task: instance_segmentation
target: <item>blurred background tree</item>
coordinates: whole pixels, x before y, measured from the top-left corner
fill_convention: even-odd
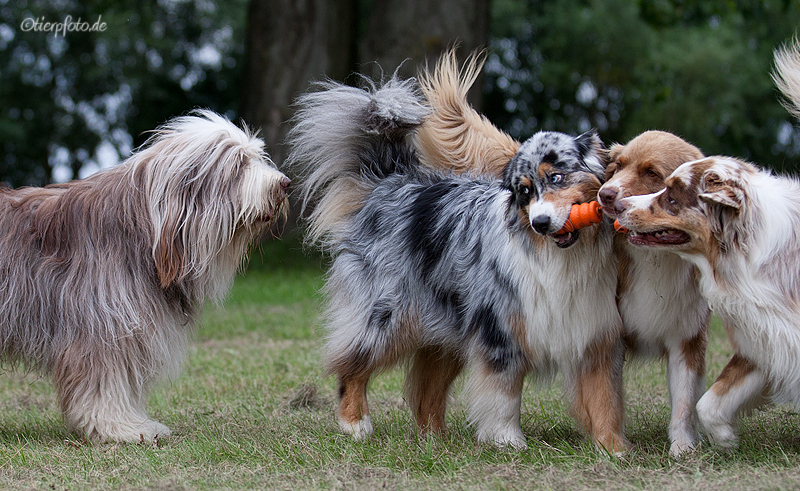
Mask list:
[[[51,181],[82,177],[102,167],[111,165],[128,156],[147,136],[146,132],[172,116],[183,114],[196,107],[209,107],[235,117],[241,77],[246,0],[140,2],[128,0],[0,0],[0,180],[15,186],[26,184],[40,185]],[[43,19],[50,22],[61,22],[69,17],[93,24],[99,19],[107,25],[103,32],[70,32],[63,36],[23,29],[24,19]]]
[[[241,110],[242,117],[249,123],[263,129],[262,135],[274,159],[280,163],[285,153],[282,145],[288,126],[285,122],[292,116],[291,103],[295,97],[308,89],[309,82],[326,78],[357,84],[362,82],[354,73],[363,73],[375,79],[390,76],[399,65],[402,77],[414,77],[419,66],[434,62],[440,53],[455,43],[459,43],[459,53],[465,57],[470,51],[484,47],[488,44],[489,0],[251,0],[248,16],[247,43]],[[473,101],[479,105],[480,97]]]
[[[779,169],[796,169],[800,139],[786,111],[781,107],[770,76],[773,49],[791,38],[800,24],[800,2],[793,0],[703,0],[558,0],[493,0],[492,36],[484,86],[484,113],[518,139],[542,129],[579,133],[596,127],[606,143],[625,142],[649,128],[674,132],[700,147],[706,154],[726,154],[742,157]]]
[[[355,71],[385,77],[402,63],[401,75],[412,76],[420,63],[432,60],[446,47],[460,41],[462,56],[477,47],[490,47],[485,77],[472,99],[496,123],[521,140],[542,128],[577,133],[595,127],[607,143],[626,141],[647,128],[673,131],[698,145],[704,152],[736,155],[780,169],[797,168],[800,136],[780,104],[769,75],[773,48],[791,38],[800,24],[800,2],[793,0],[493,0],[305,0],[160,0],[153,2],[115,0],[0,0],[0,180],[16,186],[80,177],[125,158],[159,123],[197,107],[207,107],[259,127],[278,163],[284,153],[280,145],[291,113],[290,101],[307,89],[309,81],[328,77],[358,84]],[[99,17],[108,26],[103,32],[71,32],[63,36],[21,29],[26,18],[62,21],[68,16],[93,24]]]

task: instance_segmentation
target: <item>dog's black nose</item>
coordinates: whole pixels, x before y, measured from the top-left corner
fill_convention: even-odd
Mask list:
[[[545,215],[538,215],[531,220],[531,224],[535,231],[540,234],[546,235],[549,230],[551,221],[549,216]]]
[[[618,191],[613,188],[604,188],[599,191],[598,196],[599,200],[602,205],[606,207],[610,207],[614,202],[618,195]]]

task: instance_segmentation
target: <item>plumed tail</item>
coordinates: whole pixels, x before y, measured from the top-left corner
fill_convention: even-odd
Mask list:
[[[775,69],[772,76],[774,82],[785,98],[783,104],[787,111],[795,117],[800,119],[800,39],[796,38],[785,45],[776,49],[774,54],[775,62]]]
[[[467,100],[467,93],[480,74],[485,58],[481,52],[474,52],[460,69],[453,49],[442,55],[433,71],[425,70],[420,77],[420,85],[433,110],[432,114],[417,132],[416,144],[424,165],[452,172],[500,176],[503,168],[516,152],[520,144],[495,126],[485,117],[477,113]]]
[[[380,180],[408,165],[414,165],[413,148],[407,137],[427,118],[429,110],[418,90],[415,79],[399,80],[395,76],[377,89],[371,82],[365,90],[329,81],[317,84],[320,90],[302,95],[296,102],[298,108],[288,138],[291,149],[286,163],[301,177],[300,191],[303,213],[313,207],[308,217],[310,227],[307,240],[325,245],[337,240],[337,231],[352,213],[361,207],[366,197]]]

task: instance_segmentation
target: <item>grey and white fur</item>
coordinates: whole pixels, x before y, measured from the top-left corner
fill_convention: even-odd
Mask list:
[[[0,351],[10,366],[23,365],[52,376],[66,426],[92,441],[146,441],[171,434],[167,427],[149,417],[145,408],[147,392],[158,379],[176,374],[181,366],[191,328],[205,300],[220,300],[228,290],[234,275],[245,259],[250,246],[284,210],[288,179],[274,167],[263,148],[263,142],[215,113],[200,110],[194,115],[177,118],[156,130],[143,148],[119,165],[82,180],[39,188],[12,189],[0,185]]]
[[[413,81],[393,78],[379,88],[360,89],[329,82],[300,97],[290,139],[289,163],[303,176],[301,187],[304,209],[313,208],[309,216],[309,238],[325,247],[334,257],[325,288],[327,298],[325,364],[339,379],[339,427],[359,439],[373,434],[366,395],[370,375],[411,358],[406,387],[408,401],[421,431],[443,431],[447,389],[465,366],[471,369],[467,387],[468,411],[479,440],[521,448],[527,445],[520,424],[520,403],[525,374],[546,377],[561,369],[572,414],[596,444],[617,453],[627,446],[622,431],[621,324],[615,301],[616,261],[612,252],[612,231],[608,222],[568,234],[556,234],[566,220],[571,203],[593,200],[604,174],[599,140],[593,132],[576,138],[551,131],[532,136],[506,167],[502,181],[450,175],[420,165],[410,138],[429,112]]]

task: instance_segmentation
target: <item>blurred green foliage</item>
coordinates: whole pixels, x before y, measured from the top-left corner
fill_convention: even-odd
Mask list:
[[[770,77],[773,49],[792,38],[800,23],[800,3],[795,0],[558,0],[494,0],[491,44],[485,83],[484,113],[517,138],[523,139],[540,129],[578,133],[596,127],[606,143],[625,142],[648,128],[674,132],[700,147],[707,154],[729,154],[779,169],[793,169],[797,165],[800,137],[782,106]]]
[[[542,129],[577,133],[596,127],[606,143],[626,141],[648,128],[672,131],[698,145],[706,154],[732,154],[780,169],[795,169],[800,151],[800,134],[780,103],[770,77],[772,49],[791,38],[800,24],[799,0],[493,0],[491,38],[485,81],[483,110],[493,121],[521,140]],[[164,0],[141,2],[127,0],[0,0],[0,180],[15,186],[79,177],[100,166],[126,158],[156,125],[199,106],[210,108],[234,117],[239,104],[248,0]],[[104,31],[55,33],[23,29],[26,18],[59,23],[69,18],[92,24],[99,20],[106,24]]]
[[[48,183],[52,178],[55,166],[57,177],[70,178],[124,158],[148,137],[145,132],[168,119],[197,107],[207,107],[233,116],[238,100],[238,88],[244,51],[243,42],[247,0],[152,1],[112,0],[0,0],[0,180],[15,185]],[[73,31],[60,35],[44,30],[45,24],[79,20],[92,26],[98,21],[105,24],[105,29],[92,32]],[[40,21],[39,28],[32,28],[32,20]]]

